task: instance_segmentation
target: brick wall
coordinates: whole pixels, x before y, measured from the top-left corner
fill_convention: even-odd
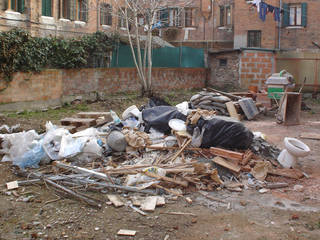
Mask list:
[[[243,50],[240,56],[240,65],[239,69],[240,79],[240,83],[241,87],[246,88],[249,86],[256,86],[260,89],[262,88],[264,83],[270,74],[275,73],[275,66],[276,62],[274,53],[269,51],[268,51]]]
[[[29,101],[46,101],[60,99],[65,96],[95,93],[101,93],[108,94],[122,92],[136,91],[141,89],[140,83],[137,77],[137,71],[133,68],[98,68],[94,69],[57,70],[46,70],[38,74],[20,73],[14,73],[13,80],[7,89],[0,91],[0,103],[7,103]],[[204,68],[153,68],[153,86],[155,91],[164,90],[200,88],[205,86],[207,70]]]
[[[281,28],[281,48],[289,50],[298,49],[319,49],[311,42],[314,41],[320,44],[320,29],[319,25],[320,19],[320,1],[310,0],[284,0],[283,2],[288,4],[293,3],[301,3],[303,2],[307,3],[307,27],[289,27]]]
[[[18,73],[14,74],[13,79],[10,83],[8,88],[3,90],[4,86],[3,80],[0,79],[0,83],[2,83],[2,88],[0,88],[0,103],[6,103],[26,101],[45,101],[58,99],[61,97],[62,87],[62,71],[58,70],[45,70],[38,74],[32,73]]]
[[[256,7],[252,7],[248,4],[247,4],[245,0],[235,0],[234,17],[234,23],[235,21],[234,30],[234,48],[247,47],[247,35],[249,30],[261,30],[261,48],[277,48],[278,31],[276,27],[276,23],[273,18],[273,14],[268,14],[266,17],[266,21],[264,22],[260,19]],[[279,0],[268,0],[267,3],[275,6],[279,6]]]

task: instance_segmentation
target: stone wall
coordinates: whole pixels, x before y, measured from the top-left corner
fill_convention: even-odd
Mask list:
[[[239,88],[239,51],[233,51],[231,52],[209,53],[209,59],[210,77],[208,85],[215,87],[228,89],[233,88]],[[226,60],[226,65],[223,64]]]
[[[274,52],[261,50],[262,51],[252,50],[245,50],[241,52],[240,59],[240,65],[239,69],[240,79],[240,86],[244,88],[248,88],[250,86],[257,86],[259,90],[262,88],[264,83],[271,74],[275,72],[276,66],[275,56]]]
[[[3,80],[1,80],[0,93],[0,112],[4,107],[3,103],[30,102],[29,106],[25,103],[22,108],[30,108],[35,105],[32,102],[38,101],[42,103],[41,106],[46,105],[56,105],[63,99],[67,99],[71,96],[86,95],[103,96],[114,93],[136,91],[140,90],[141,86],[137,76],[136,68],[92,68],[90,69],[82,69],[60,70],[52,69],[44,71],[38,74],[22,73],[18,73],[14,74],[13,79],[7,88],[1,90],[1,87],[4,88]],[[205,86],[207,71],[205,68],[153,68],[153,87],[155,91],[181,89],[201,88]],[[16,109],[13,106],[11,110]]]

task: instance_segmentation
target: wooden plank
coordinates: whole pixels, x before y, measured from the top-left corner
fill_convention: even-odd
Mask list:
[[[299,179],[303,177],[304,175],[300,170],[296,169],[273,169],[268,171],[268,174],[280,176],[296,179]]]
[[[307,139],[320,140],[320,134],[314,133],[302,133],[300,136],[300,138]]]
[[[240,162],[240,164],[244,166],[247,165],[247,164],[251,159],[253,155],[253,152],[251,150],[247,150],[243,156],[243,158]]]
[[[67,126],[72,125],[77,127],[84,126],[91,127],[96,125],[96,121],[95,119],[87,118],[65,118],[60,120],[61,124],[62,125]]]
[[[210,153],[211,153],[218,156],[233,160],[240,161],[243,159],[243,153],[236,152],[228,150],[227,150],[220,148],[211,147],[210,149]]]
[[[81,113],[77,113],[77,117],[82,118],[91,118],[96,119],[100,117],[104,117],[104,120],[109,120],[110,122],[114,120],[112,118],[110,112],[79,112]]]
[[[225,103],[230,116],[231,117],[239,121],[241,120],[239,115],[235,107],[233,102],[230,101],[230,102]]]
[[[134,236],[136,235],[136,231],[132,230],[122,229],[120,229],[117,234],[117,235],[124,236]]]
[[[121,200],[117,195],[113,195],[109,194],[107,196],[110,201],[112,202],[115,207],[120,207],[124,205],[124,204]]]
[[[234,172],[239,173],[241,169],[240,167],[234,164],[227,161],[221,157],[218,156],[214,158],[213,157],[212,161],[217,164],[230,170]]]
[[[150,177],[157,178],[155,179],[162,180],[168,182],[174,183],[178,185],[180,185],[184,187],[188,187],[188,182],[186,181],[182,181],[176,180],[172,178],[163,176],[160,176],[150,172],[144,172],[144,174]]]
[[[155,207],[156,207],[157,199],[159,197],[155,196],[148,196],[150,197],[146,197],[141,203],[141,210],[146,211],[154,211]]]

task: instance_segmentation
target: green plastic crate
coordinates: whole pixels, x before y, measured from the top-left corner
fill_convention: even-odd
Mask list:
[[[282,97],[284,90],[284,89],[280,87],[281,88],[277,87],[268,87],[268,97],[272,99],[280,99]]]

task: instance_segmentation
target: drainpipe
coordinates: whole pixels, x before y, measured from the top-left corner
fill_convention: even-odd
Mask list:
[[[100,8],[98,7],[100,7],[100,3],[99,2],[101,1],[97,0],[97,9],[96,7],[97,11],[97,21],[96,19],[97,25],[97,31],[99,31],[99,25],[100,21],[99,14],[100,10],[99,12]]]
[[[282,0],[280,0],[280,7],[279,5],[280,9],[280,20],[278,30],[278,48],[280,51],[281,47],[281,33],[282,19],[281,15],[282,5]]]

